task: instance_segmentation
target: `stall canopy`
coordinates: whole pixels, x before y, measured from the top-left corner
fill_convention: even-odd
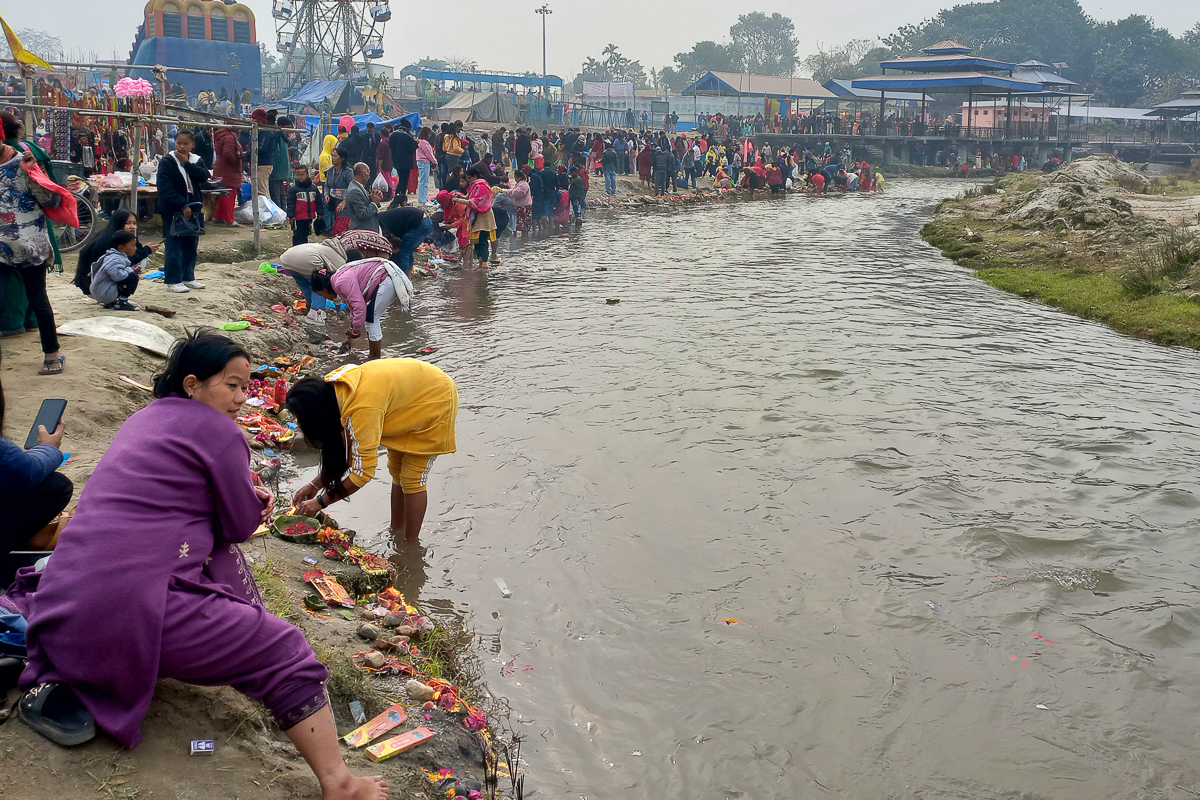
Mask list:
[[[796,78],[710,71],[704,74],[682,92],[685,96],[702,95],[793,98],[800,99],[827,100],[835,99],[836,95],[813,80],[806,78]]]
[[[460,120],[464,122],[513,122],[518,120],[519,114],[518,108],[497,92],[461,92],[445,104],[435,110],[434,119],[441,121]]]
[[[824,84],[825,88],[842,98],[873,100],[879,100],[878,93],[862,89],[854,88],[849,80],[831,79]],[[918,93],[900,92],[886,92],[885,100],[901,102],[906,101],[914,101],[918,102],[922,100],[922,95]]]
[[[346,80],[313,81],[304,85],[290,97],[279,100],[280,104],[290,106],[310,106],[321,110],[327,100],[333,113],[348,113],[352,107],[360,107],[365,105],[360,93]]]

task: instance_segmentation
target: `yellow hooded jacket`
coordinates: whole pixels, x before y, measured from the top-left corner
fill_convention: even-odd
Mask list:
[[[332,166],[332,152],[338,141],[336,137],[332,135],[326,135],[324,138],[322,151],[319,157],[318,166],[318,174],[313,183],[324,183],[326,171]]]

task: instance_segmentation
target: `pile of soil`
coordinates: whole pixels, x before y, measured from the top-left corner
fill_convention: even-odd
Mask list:
[[[1117,180],[1148,186],[1149,180],[1128,165],[1109,155],[1096,155],[1075,161],[1039,181],[1037,186],[1030,191],[1005,197],[1000,206],[1000,216],[1020,227],[1046,227],[1061,232],[1084,229],[1105,232],[1106,238],[1117,240],[1132,240],[1153,232],[1158,226],[1148,218],[1136,216],[1126,197],[1130,193],[1116,185]]]

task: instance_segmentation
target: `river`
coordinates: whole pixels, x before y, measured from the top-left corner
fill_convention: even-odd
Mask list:
[[[435,463],[423,552],[404,554],[403,589],[444,613],[462,613],[493,648],[484,654],[491,689],[511,699],[514,726],[526,735],[526,795],[556,798],[998,798],[1195,797],[1200,784],[1196,755],[1200,712],[1200,576],[1192,540],[1200,515],[1197,353],[1150,344],[992,289],[924,244],[917,233],[937,199],[960,192],[963,183],[894,179],[885,195],[818,199],[796,196],[588,221],[582,233],[523,246],[490,273],[454,273],[423,283],[412,318],[387,319],[390,355],[411,355],[424,346],[460,387],[459,452]],[[379,480],[334,515],[373,541],[387,517],[386,484]]]

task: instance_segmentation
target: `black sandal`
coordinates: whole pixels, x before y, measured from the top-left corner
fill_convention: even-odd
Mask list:
[[[96,737],[96,728],[94,719],[71,689],[63,683],[43,683],[25,693],[18,703],[17,715],[24,724],[54,742],[64,746],[76,746]]]
[[[57,375],[62,374],[65,370],[66,357],[64,355],[54,359],[44,359],[43,366],[38,372],[38,375]],[[55,365],[59,365],[57,369],[52,369]]]

